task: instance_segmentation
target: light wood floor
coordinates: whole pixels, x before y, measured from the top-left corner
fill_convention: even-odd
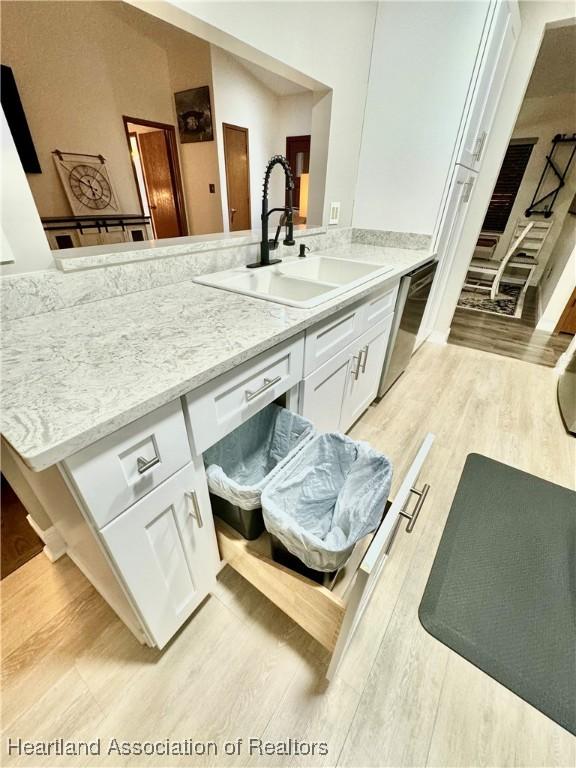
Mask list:
[[[366,439],[393,458],[397,481],[427,430],[438,435],[422,479],[433,487],[413,534],[400,533],[382,577],[338,676],[328,688],[321,681],[327,658],[321,647],[229,568],[224,569],[216,596],[210,597],[163,653],[141,647],[66,557],[53,566],[41,555],[2,581],[3,639],[3,750],[7,737],[89,739],[165,739],[226,740],[258,738],[274,741],[293,739],[328,742],[328,756],[315,758],[249,757],[245,748],[240,757],[178,758],[5,758],[3,765],[171,765],[488,766],[574,766],[576,758],[574,737],[426,633],[417,620],[417,610],[466,455],[477,451],[566,486],[574,487],[576,441],[564,432],[556,405],[554,373],[551,369],[460,347],[426,345],[414,356],[408,371],[382,402],[368,411],[353,430],[354,437]]]
[[[537,314],[537,294],[535,288],[530,288],[527,293],[521,318],[517,319],[457,307],[452,323],[449,343],[460,345],[542,365],[554,367],[560,356],[567,348],[572,338],[569,333],[553,334],[536,330]]]

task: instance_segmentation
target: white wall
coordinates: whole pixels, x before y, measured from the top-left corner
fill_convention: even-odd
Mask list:
[[[539,318],[537,326],[537,330],[553,331],[576,285],[576,216],[572,214],[567,214],[547,264],[546,271],[542,277],[539,287]]]
[[[352,212],[376,7],[375,2],[191,2],[187,0],[174,0],[170,2],[151,2],[144,0],[128,0],[134,4],[209,41],[305,86],[317,89],[314,99],[311,159],[310,219],[315,221],[326,220],[330,201],[342,202],[340,225],[349,225],[352,220]],[[326,164],[325,200],[322,181],[324,160]],[[318,200],[322,207],[321,211],[314,208]],[[333,89],[332,94],[326,94],[326,86]],[[329,127],[326,119],[331,108]],[[320,192],[315,187],[322,185]]]
[[[260,216],[263,177],[267,163],[274,154],[285,154],[286,136],[311,132],[313,97],[313,92],[281,96],[270,89],[239,63],[238,59],[220,48],[211,45],[212,73],[214,85],[215,115],[222,195],[222,214],[225,230],[228,231],[229,225],[225,161],[222,122],[248,128],[249,140],[250,184],[252,229],[259,229],[261,225]],[[284,206],[285,176],[278,167],[272,173],[269,190],[269,208]],[[276,225],[277,217],[273,214],[270,220],[270,230]]]
[[[486,13],[487,2],[453,2],[443,0],[430,2],[379,2],[372,56],[353,219],[354,225],[359,227],[429,234],[433,232],[451,162],[458,129]]]
[[[314,104],[314,95],[312,91],[283,96],[279,99],[278,108],[278,122],[279,126],[278,141],[282,154],[286,152],[286,137],[291,136],[308,135],[312,133],[312,112]]]
[[[229,228],[228,203],[226,185],[226,172],[222,124],[226,123],[249,129],[249,140],[250,187],[252,228],[256,229],[260,227],[260,202],[263,176],[267,162],[276,151],[277,141],[277,105],[278,97],[238,63],[234,56],[215,46],[211,46],[212,72],[214,85],[215,115],[222,195],[223,222],[226,232]],[[283,201],[282,189],[282,174],[278,171],[272,175],[269,195],[270,207],[279,206]]]
[[[538,142],[534,146],[520,187],[505,230],[500,239],[494,258],[499,259],[503,258],[511,242],[518,219],[524,217],[524,213],[531,201],[536,190],[545,162],[546,155],[550,152],[552,138],[559,133],[572,133],[576,126],[575,93],[564,93],[552,96],[524,99],[514,130],[512,139],[537,138]],[[576,167],[573,163],[566,181],[565,187],[561,189],[554,205],[553,216],[548,220],[552,225],[538,258],[539,263],[530,283],[537,285],[545,270],[547,262],[562,228],[571,202],[576,192]],[[560,157],[565,158],[571,147],[560,147]]]
[[[495,120],[485,146],[483,162],[468,209],[468,213],[463,228],[458,251],[447,288],[444,292],[433,330],[440,337],[448,335],[458,299],[501,165],[507,147],[509,143],[539,49],[546,25],[574,19],[574,6],[572,2],[556,1],[548,2],[519,2],[522,27],[500,100]]]

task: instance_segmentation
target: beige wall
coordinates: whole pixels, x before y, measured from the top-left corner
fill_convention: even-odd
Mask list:
[[[123,213],[140,213],[140,207],[122,120],[125,115],[176,125],[173,91],[211,83],[209,46],[203,41],[174,29],[123,3],[117,2],[2,2],[2,62],[13,68],[43,172],[27,176],[41,216],[70,215],[70,210],[50,153],[57,148],[63,151],[101,154],[106,158]],[[217,161],[215,141],[180,146],[183,182],[191,233],[221,231],[219,194],[209,195],[208,183],[218,184]]]
[[[538,140],[533,149],[505,231],[500,239],[499,245],[494,258],[502,259],[510,244],[517,221],[522,218],[535,193],[545,162],[546,155],[550,152],[552,138],[557,134],[574,133],[575,95],[571,93],[564,93],[553,96],[525,99],[520,110],[512,138],[537,138]],[[546,266],[562,228],[571,202],[576,192],[576,163],[572,163],[565,187],[561,189],[554,205],[553,216],[548,221],[553,224],[539,256],[539,264],[532,279],[532,284],[537,284],[546,270]],[[565,158],[572,147],[561,147],[561,157]],[[541,217],[534,217],[538,220],[546,220]],[[552,188],[547,186],[546,191]]]

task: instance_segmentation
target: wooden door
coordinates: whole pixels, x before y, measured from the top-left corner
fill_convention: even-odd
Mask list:
[[[239,231],[251,229],[250,183],[249,150],[249,138],[248,129],[223,123],[224,148],[226,172],[228,207],[229,227],[230,231]]]
[[[156,130],[138,134],[138,142],[149,202],[151,216],[156,239],[176,237],[183,235],[180,225],[173,179],[166,136],[164,130]]]
[[[120,574],[130,593],[156,645],[161,649],[213,588],[219,566],[219,557],[205,476],[201,465],[188,464],[182,469],[102,529],[101,534]]]
[[[302,173],[309,173],[310,151],[311,135],[304,135],[300,136],[286,137],[286,156],[294,177],[293,205],[295,209],[300,207],[300,185]]]
[[[575,287],[555,329],[555,333],[566,333],[576,335],[576,289]]]

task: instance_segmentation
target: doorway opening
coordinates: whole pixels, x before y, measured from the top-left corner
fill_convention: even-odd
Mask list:
[[[251,229],[250,178],[249,143],[249,132],[247,128],[229,124],[223,122],[224,155],[225,159],[229,226],[230,231],[241,231]]]
[[[295,223],[306,223],[308,212],[308,197],[309,175],[311,135],[303,135],[301,136],[290,136],[286,137],[286,157],[293,173],[294,181],[294,188],[292,198],[295,211],[294,219]]]
[[[0,579],[3,579],[18,569],[42,551],[44,544],[28,522],[28,512],[3,474],[0,477],[0,495],[2,508],[0,546],[1,558]]]
[[[123,116],[124,125],[135,179],[143,215],[150,217],[155,239],[178,237],[188,235],[183,193],[178,160],[175,126],[137,118]]]
[[[573,122],[576,81],[573,74],[574,51],[576,47],[576,26],[552,27],[546,31],[485,216],[453,318],[449,342],[553,367],[576,333],[576,313],[571,312],[576,264],[576,140]]]

